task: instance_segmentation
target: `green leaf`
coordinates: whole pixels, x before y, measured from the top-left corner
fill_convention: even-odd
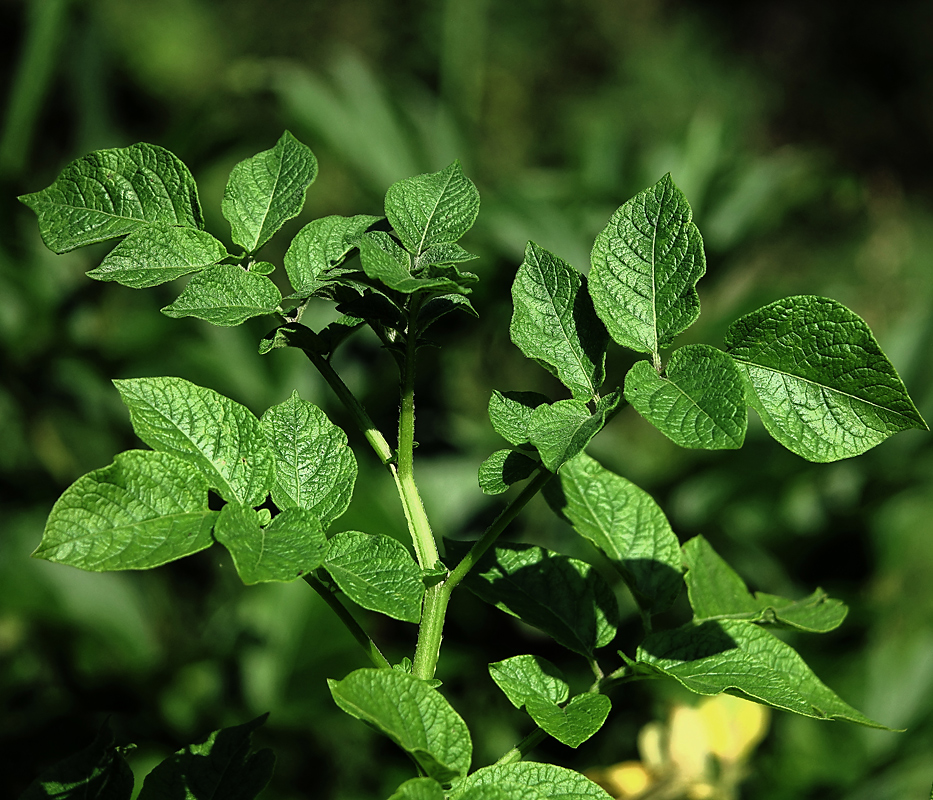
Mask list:
[[[687,329],[698,317],[700,308],[696,285],[706,268],[702,237],[692,221],[692,211],[685,197],[667,174],[654,186],[640,193],[619,208],[596,239],[592,250],[589,286],[596,311],[616,343],[639,352],[652,353],[658,359],[661,350],[670,346],[676,335]]]
[[[651,496],[626,479],[606,469],[586,454],[580,454],[562,466],[559,483],[552,481],[545,489],[545,497],[553,509],[573,526],[575,530],[601,550],[623,577],[641,605],[653,614],[668,609],[680,592],[682,586],[680,545],[664,513]]]
[[[238,163],[231,171],[222,202],[222,214],[230,222],[233,241],[249,252],[255,252],[275,234],[286,221],[298,215],[304,204],[306,190],[317,176],[318,168],[316,158],[308,147],[300,142],[289,132],[285,131],[274,147]]]
[[[470,788],[466,793],[456,795],[457,800],[545,800],[544,796],[539,793],[526,790],[521,790],[515,793],[507,792],[503,787],[492,785],[478,785]],[[517,788],[513,786],[513,791]]]
[[[673,353],[662,376],[646,361],[639,361],[629,371],[625,380],[625,397],[640,414],[678,445],[689,448],[714,449],[736,449],[743,445],[747,424],[747,412],[743,379],[733,360],[723,352],[707,345],[687,345]]]
[[[328,553],[324,563],[325,568],[343,592],[352,600],[364,608],[385,614],[396,619],[416,623],[421,619],[421,602],[425,587],[419,566],[401,543],[388,536],[349,531],[338,533],[330,539]]]
[[[133,774],[123,754],[128,748],[116,747],[112,731],[105,725],[89,746],[43,771],[41,775],[29,785],[18,800],[130,800],[134,784]]]
[[[710,619],[741,619],[811,632],[827,632],[839,627],[849,610],[841,601],[829,598],[820,588],[803,600],[795,601],[773,595],[758,593],[752,596],[741,577],[718,555],[704,537],[696,536],[683,545],[683,551],[688,570],[685,580],[695,621]]]
[[[251,735],[268,718],[267,713],[250,722],[214,731],[202,744],[190,745],[181,749],[158,765],[147,775],[137,800],[163,800],[170,798],[193,800],[212,798],[227,800],[252,800],[265,788],[272,776],[275,759],[272,749],[264,749],[254,752],[250,751]]]
[[[726,334],[727,351],[738,364],[746,381],[748,403],[757,411],[770,435],[797,455],[814,462],[828,462],[859,455],[903,429],[928,429],[892,364],[882,352],[866,323],[844,306],[830,299],[812,296],[796,296],[775,302],[735,321]]]
[[[444,794],[442,786],[432,778],[414,778],[403,783],[391,796],[388,800],[444,800]]]
[[[439,319],[452,311],[461,310],[476,318],[480,317],[467,298],[461,294],[446,294],[429,298],[421,307],[417,319],[417,329],[423,332],[431,325]]]
[[[446,265],[462,263],[479,258],[479,256],[468,252],[458,244],[451,243],[432,245],[421,253],[419,259],[421,263],[429,264]]]
[[[606,695],[592,693],[587,693],[574,696],[567,705],[562,707],[550,701],[537,697],[530,697],[526,704],[526,710],[540,728],[563,744],[572,748],[576,748],[597,733],[603,725],[611,709],[611,701]]]
[[[453,800],[460,800],[466,797],[468,792],[479,786],[493,786],[501,788],[515,798],[534,800],[611,800],[610,795],[599,786],[580,773],[557,765],[527,761],[522,761],[481,768],[457,783],[451,796]]]
[[[415,277],[412,272],[411,257],[383,232],[367,232],[360,238],[359,243],[361,261],[364,271],[368,277],[381,283],[390,289],[409,294],[417,291],[430,290],[443,294],[465,291],[454,281],[446,278]]]
[[[569,695],[569,688],[560,669],[543,657],[531,655],[520,655],[487,665],[492,679],[516,708],[524,706],[529,698],[536,697],[555,704],[565,702]]]
[[[529,242],[512,287],[514,309],[510,327],[511,340],[527,357],[535,360],[559,378],[575,397],[588,401],[595,397],[605,378],[605,356],[609,335],[594,311],[592,302],[584,287],[584,278],[573,267],[533,242]]]
[[[466,724],[441,694],[414,676],[393,669],[358,669],[340,681],[328,680],[328,686],[337,705],[348,714],[369,724],[390,738],[411,755],[429,777],[441,783],[447,783],[468,773],[472,753],[472,743]]]
[[[532,413],[537,407],[549,403],[549,399],[544,395],[534,392],[501,392],[494,390],[488,405],[488,414],[494,430],[511,444],[519,447],[530,442],[529,427]]]
[[[592,565],[536,546],[523,544],[508,544],[491,549],[482,557],[476,567],[465,579],[464,584],[481,599],[543,631],[567,648],[591,658],[595,650],[609,644],[614,638],[619,621],[618,605],[612,591]],[[451,543],[453,551],[457,549],[457,543]]]
[[[303,509],[293,508],[282,511],[266,526],[262,528],[259,514],[251,507],[236,503],[228,503],[222,509],[215,525],[214,536],[230,552],[239,575],[244,584],[251,585],[263,582],[290,582],[322,565],[328,545],[319,519],[312,513]]]
[[[797,652],[761,626],[738,620],[720,620],[688,624],[675,629],[649,635],[638,649],[637,662],[657,672],[672,677],[688,689],[702,695],[713,695],[725,692],[806,716],[821,719],[842,719],[873,727],[884,728],[844,702],[816,677]]]
[[[88,277],[103,281],[114,281],[133,288],[145,288],[161,284],[187,274],[201,270],[220,261],[229,255],[222,244],[207,232],[192,228],[153,224],[130,234],[109,253],[98,267],[87,272]]]
[[[271,485],[272,461],[259,420],[244,406],[218,393],[180,378],[156,377],[113,381],[129,411],[135,433],[153,449],[176,454],[195,465],[225,500],[256,506],[264,501]]]
[[[347,255],[357,244],[359,237],[380,218],[368,215],[359,215],[348,217],[334,215],[315,220],[304,226],[292,240],[284,257],[284,266],[296,297],[305,297],[311,295],[327,282],[327,272],[342,262]]]
[[[417,257],[433,246],[454,243],[471,228],[479,212],[480,198],[475,185],[464,175],[459,160],[440,172],[419,175],[396,182],[388,189],[385,199],[386,216],[405,248]]]
[[[582,400],[568,399],[545,405],[538,406],[531,414],[528,425],[530,443],[536,447],[546,468],[553,473],[557,472],[564,463],[581,453],[603,426],[607,411],[592,414]]]
[[[182,459],[168,453],[134,450],[118,454],[111,465],[94,471],[80,478],[67,489],[53,506],[40,543],[32,556],[93,571],[153,568],[210,547],[213,542],[210,532],[217,513],[208,509],[208,484],[197,469]]]
[[[41,236],[47,247],[57,253],[63,253],[82,246],[122,236],[152,225],[173,225],[203,229],[203,219],[195,182],[188,168],[173,154],[161,147],[139,142],[129,147],[96,151],[74,161],[65,168],[52,185],[39,192],[21,196],[20,200],[37,214]]]
[[[322,410],[311,403],[301,400],[296,390],[286,401],[267,410],[261,420],[273,459],[272,499],[279,508],[302,508],[313,512],[320,520],[325,529],[346,511],[351,499],[357,474],[357,463],[343,430],[333,424]]]
[[[505,449],[494,452],[480,465],[478,473],[478,481],[481,489],[485,494],[494,495],[503,493],[513,484],[531,476],[537,467],[537,462],[516,451]]]
[[[282,299],[280,292],[269,278],[256,272],[249,272],[236,265],[220,264],[209,268],[193,276],[180,296],[171,304],[160,311],[173,319],[190,316],[205,320],[215,325],[227,327],[242,324],[245,320],[253,317],[275,313]]]

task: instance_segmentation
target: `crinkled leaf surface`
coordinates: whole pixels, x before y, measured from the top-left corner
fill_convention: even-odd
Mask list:
[[[349,531],[335,534],[330,540],[324,567],[344,593],[360,606],[405,621],[417,623],[421,616],[421,602],[425,587],[420,569],[407,549],[398,541],[385,535]]]
[[[606,791],[579,772],[552,764],[527,761],[521,761],[481,768],[457,783],[452,794],[453,800],[460,800],[473,788],[479,786],[497,786],[507,791],[516,798],[555,800],[612,800]]]
[[[404,782],[390,797],[389,800],[444,800],[444,792],[442,786],[437,781],[432,778],[415,778]]]
[[[605,378],[605,356],[609,338],[604,325],[596,315],[591,299],[584,286],[585,279],[578,271],[555,255],[530,241],[512,286],[513,310],[510,329],[511,340],[527,357],[535,360],[559,378],[575,397],[587,401],[595,397]]]
[[[552,482],[545,489],[545,497],[553,509],[570,523],[578,533],[589,540],[604,553],[635,594],[641,605],[654,614],[671,606],[682,586],[680,545],[664,513],[651,496],[626,479],[606,469],[590,456],[581,454],[562,466],[559,483]]]
[[[455,243],[434,244],[421,253],[419,259],[422,263],[443,265],[444,264],[454,264],[463,263],[478,258],[478,256],[467,251],[459,245]]]
[[[676,680],[690,690],[702,695],[713,695],[726,692],[806,716],[823,719],[842,719],[874,727],[884,728],[844,702],[818,679],[795,650],[760,625],[738,620],[718,620],[691,623],[672,630],[650,634],[638,649],[636,661]]]
[[[312,151],[286,130],[274,147],[238,163],[231,171],[222,202],[222,214],[230,222],[233,240],[248,252],[254,252],[273,236],[286,221],[298,215],[304,204],[306,190],[317,176],[318,166]]]
[[[250,750],[251,735],[268,718],[267,713],[249,722],[215,731],[203,743],[182,748],[153,769],[146,777],[137,800],[163,800],[167,798],[193,800],[252,800],[266,787],[272,775],[275,759],[272,749],[264,749],[254,752]]]
[[[726,349],[740,367],[746,380],[748,402],[759,414],[770,435],[793,452],[810,461],[829,462],[861,454],[897,432],[911,428],[928,429],[890,361],[884,355],[865,322],[841,303],[818,296],[796,296],[777,301],[737,320],[726,333]]]
[[[360,256],[363,269],[368,277],[381,283],[390,289],[409,294],[417,291],[430,290],[440,293],[451,293],[461,291],[461,287],[455,281],[442,277],[425,277],[413,275],[410,255],[395,244],[388,235],[382,232],[368,232],[359,239]]]
[[[25,792],[19,796],[19,800],[130,800],[134,784],[133,773],[123,755],[123,748],[116,747],[112,731],[106,725],[98,733],[91,745],[50,767],[28,786]]]
[[[618,209],[596,239],[592,250],[589,288],[596,311],[616,343],[640,352],[658,354],[672,343],[675,336],[688,328],[698,318],[700,307],[696,284],[706,269],[702,238],[692,219],[692,212],[686,198],[667,173],[656,185],[638,194]]]
[[[612,590],[592,566],[584,562],[536,546],[523,544],[509,544],[489,549],[464,580],[465,585],[481,599],[545,632],[562,645],[587,657],[592,657],[595,650],[609,644],[614,638],[619,621],[618,606]],[[450,542],[452,553],[465,548],[464,543]]]
[[[540,728],[563,744],[572,748],[577,747],[598,732],[605,722],[611,709],[611,701],[606,695],[591,693],[574,696],[568,704],[562,707],[548,700],[536,696],[528,698],[525,709]]]
[[[201,270],[220,261],[228,256],[226,247],[207,232],[193,228],[153,224],[130,234],[109,253],[98,267],[87,272],[88,276],[101,281],[114,281],[133,288],[145,288],[161,284],[187,274]]]
[[[532,655],[520,655],[489,664],[488,669],[492,679],[516,708],[521,708],[530,697],[538,697],[554,704],[565,702],[569,695],[569,688],[560,669],[543,657]]]
[[[264,502],[271,485],[272,461],[259,420],[244,406],[214,391],[176,377],[157,377],[113,381],[129,411],[134,430],[143,441],[154,449],[178,455],[194,464],[207,478],[209,484],[227,500],[255,506]]]
[[[688,569],[685,579],[695,620],[716,619],[741,619],[811,632],[827,632],[839,627],[849,610],[841,601],[830,598],[820,588],[805,599],[797,601],[762,593],[751,594],[742,579],[715,551],[704,537],[696,536],[683,545],[683,553]]]
[[[251,585],[262,582],[290,582],[320,566],[327,551],[327,541],[319,519],[311,512],[297,508],[286,509],[280,513],[265,527],[261,526],[258,513],[251,507],[236,503],[228,503],[222,509],[215,525],[214,536],[230,552],[239,575],[244,584]]]
[[[274,283],[263,274],[247,271],[236,265],[221,264],[207,268],[193,276],[179,297],[171,304],[160,311],[173,319],[190,316],[205,320],[215,325],[228,327],[238,325],[250,318],[274,313],[283,298]]]
[[[95,151],[69,164],[49,187],[39,192],[21,196],[20,200],[37,214],[41,237],[48,248],[57,253],[63,253],[78,247],[122,236],[152,224],[173,225],[203,229],[203,219],[195,182],[188,168],[168,150],[155,145],[139,143],[129,147]]]
[[[549,405],[543,405],[536,407],[529,418],[528,431],[530,443],[536,447],[543,463],[549,471],[556,473],[564,463],[583,451],[595,435],[602,429],[608,412],[612,410],[620,398],[616,396],[614,400],[595,413],[591,413],[583,401],[574,399],[562,400]]]
[[[503,493],[513,484],[531,476],[537,467],[537,462],[521,453],[513,450],[504,449],[495,452],[482,462],[478,471],[478,481],[481,489],[485,494],[494,495]]]
[[[459,160],[440,172],[419,175],[396,182],[388,189],[385,199],[386,216],[405,248],[417,257],[433,246],[454,243],[471,228],[479,212],[480,198],[475,185],[464,175]]]
[[[357,463],[343,430],[333,424],[319,407],[300,399],[296,391],[287,400],[267,410],[261,420],[273,459],[272,498],[279,508],[302,508],[313,512],[326,528],[346,511],[351,499],[357,474]]]
[[[741,447],[744,441],[748,416],[744,385],[740,372],[732,359],[720,350],[706,345],[688,345],[673,352],[662,377],[648,361],[638,361],[629,371],[625,380],[625,397],[640,414],[678,445],[689,448],[714,449],[735,449]]]
[[[445,294],[429,298],[420,308],[417,319],[417,326],[419,330],[424,331],[440,318],[453,311],[460,310],[478,319],[478,314],[467,298],[461,294]]]
[[[532,413],[537,407],[550,402],[545,395],[534,392],[521,392],[517,391],[501,392],[494,390],[488,405],[488,414],[494,430],[513,445],[520,446],[530,441],[529,428]]]
[[[387,736],[414,757],[430,778],[442,783],[464,776],[469,769],[472,752],[472,743],[466,724],[441,694],[414,676],[393,669],[358,669],[340,681],[328,680],[328,686],[337,705],[351,716],[368,723]]]
[[[196,467],[169,453],[134,450],[118,454],[111,465],[94,471],[80,478],[67,489],[53,506],[35,557],[94,571],[153,568],[210,547],[213,542],[210,532],[217,513],[208,509],[208,483]]]
[[[359,237],[380,218],[364,214],[348,217],[334,215],[314,220],[304,226],[292,240],[284,258],[284,266],[295,295],[302,298],[313,293],[325,283],[327,272],[340,263],[357,244]]]

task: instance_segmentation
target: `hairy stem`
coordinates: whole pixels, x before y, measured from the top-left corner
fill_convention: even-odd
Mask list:
[[[529,734],[517,745],[500,758],[495,765],[503,765],[517,762],[522,760],[526,754],[547,737],[546,732],[540,728],[537,728]]]
[[[391,668],[391,665],[350,612],[338,599],[332,589],[311,572],[304,576],[304,580],[311,586],[332,609],[363,648],[376,668]]]

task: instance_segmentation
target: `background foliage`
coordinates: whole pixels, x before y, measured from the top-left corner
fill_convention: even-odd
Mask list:
[[[0,750],[12,797],[44,767],[89,742],[108,713],[121,741],[140,742],[131,763],[142,772],[181,744],[271,710],[255,741],[280,755],[268,797],[382,798],[411,773],[407,759],[335,707],[323,682],[363,665],[355,644],[304,583],[243,587],[219,548],[149,573],[91,574],[28,559],[53,501],[71,481],[137,444],[111,379],[171,374],[216,388],[259,412],[297,390],[355,435],[340,407],[298,353],[255,354],[264,321],[228,329],[157,313],[178,291],[169,285],[160,298],[83,277],[106,252],[98,246],[55,257],[41,246],[33,216],[13,198],[48,185],[65,163],[89,150],[147,141],[169,147],[194,170],[207,214],[217,214],[227,174],[237,161],[271,146],[286,127],[316,151],[321,173],[290,233],[322,214],[378,213],[390,182],[460,160],[483,194],[482,210],[469,242],[481,280],[472,298],[481,320],[451,315],[436,329],[445,349],[425,357],[418,397],[419,479],[434,525],[449,537],[481,530],[502,504],[476,489],[476,466],[500,441],[484,418],[491,386],[546,390],[544,372],[528,368],[508,338],[509,288],[528,238],[582,269],[593,238],[616,206],[669,171],[690,201],[707,246],[708,273],[698,287],[704,312],[688,339],[719,343],[729,320],[786,294],[832,295],[867,320],[927,419],[932,416],[933,232],[930,93],[933,89],[933,10],[915,0],[879,16],[870,4],[774,2],[467,0],[427,3],[165,0],[37,0],[0,4],[4,113],[0,138],[0,471]],[[797,460],[752,424],[742,451],[680,451],[629,409],[595,443],[594,454],[657,498],[682,541],[701,532],[755,589],[802,597],[818,585],[853,608],[839,632],[794,642],[818,674],[849,702],[904,735],[780,715],[753,758],[744,796],[759,798],[901,798],[928,791],[933,738],[933,538],[933,448],[927,434],[908,431],[855,461],[820,466]],[[439,677],[461,697],[457,707],[476,734],[475,762],[489,764],[526,732],[485,673],[485,664],[514,654],[513,638],[536,636],[465,594],[453,603]],[[581,769],[636,758],[636,732],[681,697],[641,685],[619,697],[606,734],[574,751],[552,742],[540,747],[556,763]],[[341,354],[343,373],[383,429],[393,428],[396,369],[374,341],[360,339]],[[393,488],[372,459],[360,458],[360,496],[340,526],[406,537]],[[594,560],[540,502],[523,523],[535,542]],[[380,621],[379,640],[410,647],[411,626]],[[629,364],[609,362],[609,381],[620,381]],[[281,264],[274,242],[262,257]]]

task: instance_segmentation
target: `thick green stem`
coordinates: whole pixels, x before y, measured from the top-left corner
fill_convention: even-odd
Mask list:
[[[312,573],[308,573],[304,577],[305,581],[313,588],[332,609],[363,648],[376,668],[391,668],[391,665],[350,612],[340,601],[329,587]]]
[[[521,761],[525,755],[547,737],[546,732],[540,728],[537,728],[529,734],[517,745],[500,758],[495,765],[503,765]]]

